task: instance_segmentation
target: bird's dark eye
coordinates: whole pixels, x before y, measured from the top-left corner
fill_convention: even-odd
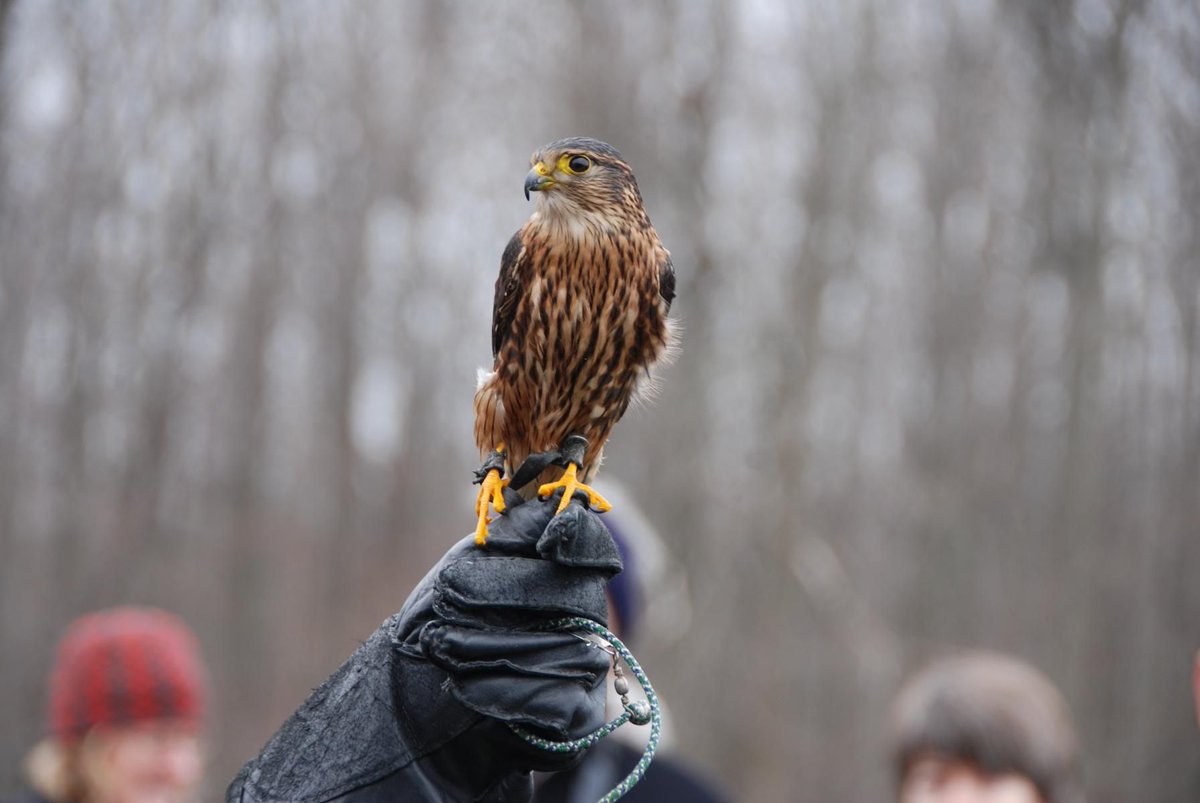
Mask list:
[[[568,168],[572,173],[579,174],[586,172],[590,168],[591,164],[590,160],[586,157],[581,155],[575,155],[568,162]]]

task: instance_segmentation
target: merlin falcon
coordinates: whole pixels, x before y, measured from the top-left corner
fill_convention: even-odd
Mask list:
[[[563,490],[558,512],[566,508],[576,491],[586,492],[591,506],[603,513],[610,505],[586,485],[600,464],[606,440],[636,394],[646,387],[652,366],[670,351],[674,334],[667,315],[676,290],[673,265],[646,212],[633,172],[614,147],[595,139],[579,137],[555,141],[534,152],[524,186],[527,199],[536,192],[535,212],[505,247],[495,288],[492,330],[493,368],[481,376],[474,400],[475,438],[484,463],[476,475],[481,487],[476,504],[478,545],[486,543],[489,509],[504,512],[503,490],[526,458],[551,455],[541,463],[531,459],[538,483],[531,486],[541,497]]]

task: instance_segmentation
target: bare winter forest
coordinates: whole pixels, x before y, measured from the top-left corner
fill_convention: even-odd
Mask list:
[[[20,757],[39,735],[51,647],[68,620],[86,609],[133,600],[179,611],[198,629],[217,690],[208,797],[213,798],[290,711],[393,610],[441,553],[473,527],[471,404],[476,368],[489,363],[492,288],[505,242],[531,211],[520,191],[532,149],[554,138],[585,133],[615,144],[635,168],[649,211],[678,268],[682,349],[653,404],[630,412],[610,443],[604,476],[628,488],[671,554],[654,572],[650,621],[634,648],[670,707],[673,744],[746,801],[884,801],[891,795],[885,726],[889,702],[906,673],[932,655],[961,645],[1007,649],[1042,667],[1063,690],[1081,734],[1092,803],[1187,803],[1200,795],[1200,738],[1190,697],[1191,656],[1200,641],[1200,10],[1192,0],[803,0],[529,3],[280,0],[172,2],[0,2],[0,790],[14,785]]]

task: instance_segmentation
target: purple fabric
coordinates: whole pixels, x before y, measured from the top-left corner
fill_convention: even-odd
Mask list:
[[[623,570],[608,582],[607,593],[616,615],[618,629],[614,631],[623,641],[629,643],[636,637],[643,610],[643,602],[639,588],[638,569],[629,538],[616,517],[611,512],[601,517],[616,545],[623,564]]]

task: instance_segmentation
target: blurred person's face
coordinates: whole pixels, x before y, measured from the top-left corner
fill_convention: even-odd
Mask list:
[[[195,726],[171,721],[153,721],[98,729],[88,735],[81,769],[89,792],[88,803],[182,803],[193,799],[202,776],[203,762],[201,739]]]
[[[993,776],[982,774],[977,768],[949,757],[929,754],[916,760],[905,775],[900,792],[900,803],[1044,803],[1034,784],[1023,776],[1012,774]]]

